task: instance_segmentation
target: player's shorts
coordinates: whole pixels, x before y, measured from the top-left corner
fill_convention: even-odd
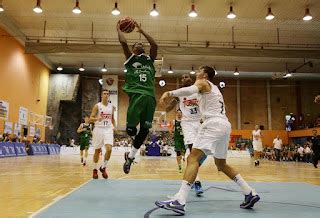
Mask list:
[[[201,125],[198,133],[193,145],[193,149],[194,148],[201,150],[207,155],[212,155],[216,158],[221,159],[226,159],[228,149],[231,130],[231,125],[228,120],[217,118],[210,118],[205,120],[203,124]]]
[[[177,151],[184,153],[186,152],[186,148],[184,143],[183,138],[178,138],[180,139],[175,139],[174,142],[174,149],[177,153]]]
[[[89,136],[88,138],[83,137],[80,137],[80,150],[90,149],[89,148],[90,140]]]
[[[114,134],[113,129],[112,127],[104,128],[96,127],[93,129],[92,136],[92,144],[95,149],[97,149],[101,148],[105,145],[108,144],[113,145],[114,139]]]
[[[197,135],[200,128],[200,120],[192,120],[188,121],[182,120],[181,123],[181,125],[184,137],[184,141],[185,145],[194,144],[194,141]]]
[[[153,118],[156,106],[156,101],[154,97],[146,95],[134,93],[130,94],[129,104],[127,112],[127,127],[136,127],[140,122],[140,126],[144,126],[143,127],[148,129],[152,127]]]
[[[254,151],[262,152],[263,150],[262,141],[259,141],[253,140],[252,144],[253,146]]]

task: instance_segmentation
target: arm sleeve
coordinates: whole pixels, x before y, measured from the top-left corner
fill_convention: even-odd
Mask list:
[[[176,90],[170,91],[170,95],[174,97],[190,96],[191,95],[195,93],[199,93],[199,89],[196,85],[192,85],[192,86],[181,88]]]

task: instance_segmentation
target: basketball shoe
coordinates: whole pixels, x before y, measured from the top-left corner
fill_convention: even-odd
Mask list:
[[[157,201],[155,202],[156,206],[160,207],[158,208],[162,208],[164,209],[173,211],[181,215],[185,215],[185,205],[181,204],[178,200],[168,200],[164,201]]]
[[[196,181],[194,184],[194,186],[196,194],[198,197],[202,195],[203,194],[203,190],[201,184],[201,182],[200,181]]]
[[[106,171],[106,168],[102,168],[100,167],[99,169],[102,174],[102,175],[104,179],[108,179],[108,175]]]
[[[95,169],[93,171],[93,179],[98,179],[98,171],[99,170]]]
[[[134,163],[134,159],[136,158],[129,158],[129,152],[125,152],[124,156],[125,160],[125,162],[123,166],[123,170],[125,174],[128,174],[130,172],[131,164]]]
[[[260,199],[259,195],[255,194],[257,195],[253,195],[251,191],[250,194],[246,195],[245,196],[244,202],[240,205],[240,208],[245,209],[249,209],[253,207],[255,203],[257,203]]]

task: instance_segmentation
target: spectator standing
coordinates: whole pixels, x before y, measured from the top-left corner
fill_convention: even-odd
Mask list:
[[[317,168],[317,165],[320,158],[320,138],[317,133],[317,130],[313,130],[312,133],[313,131],[313,137],[311,138],[313,154],[313,158],[312,162],[315,168]]]
[[[282,140],[279,136],[278,134],[277,136],[273,141],[274,149],[277,162],[278,161],[280,161],[280,156],[282,148]]]

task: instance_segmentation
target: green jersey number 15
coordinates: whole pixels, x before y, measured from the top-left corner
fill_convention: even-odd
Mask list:
[[[147,75],[145,74],[141,74],[139,75],[140,79],[141,82],[146,82],[147,80]]]

